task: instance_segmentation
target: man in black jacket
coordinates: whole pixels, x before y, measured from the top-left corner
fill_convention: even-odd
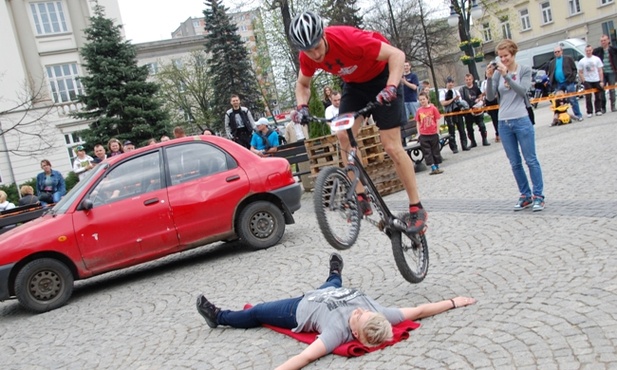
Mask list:
[[[570,93],[576,91],[578,70],[576,63],[572,57],[563,54],[563,50],[561,46],[557,45],[554,50],[555,57],[550,61],[548,71],[549,78],[554,89],[555,90],[561,90]],[[569,100],[577,120],[581,121],[583,120],[577,97],[571,97]]]
[[[601,46],[594,49],[593,54],[601,59],[604,65],[603,69],[604,75],[604,86],[611,85],[609,86],[614,86],[616,81],[617,65],[617,48],[610,45],[610,39],[608,35],[602,35],[600,42]],[[615,102],[615,91],[613,87],[612,89],[609,89],[610,105],[612,113],[616,111]],[[604,105],[601,112],[606,113],[606,99],[604,99]]]
[[[225,128],[228,138],[250,150],[250,143],[252,134],[255,127],[255,122],[249,109],[240,105],[240,96],[233,94],[230,101],[232,108],[228,110],[225,115]]]

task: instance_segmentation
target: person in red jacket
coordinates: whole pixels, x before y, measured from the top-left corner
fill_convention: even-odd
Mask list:
[[[311,80],[316,71],[320,69],[340,77],[344,82],[339,112],[343,114],[357,111],[376,100],[382,104],[370,112],[380,130],[380,138],[385,150],[394,163],[396,171],[407,192],[411,217],[407,225],[407,232],[423,232],[427,217],[419,198],[413,164],[410,158],[404,150],[401,141],[400,127],[406,123],[401,80],[405,56],[402,51],[392,46],[384,36],[376,32],[366,31],[347,26],[335,26],[325,27],[321,18],[313,12],[303,12],[294,17],[289,28],[289,37],[292,44],[300,50],[299,57],[300,69],[296,85],[297,114],[296,119],[305,122],[309,114],[308,107]],[[371,215],[372,211],[360,183],[357,189],[359,204],[364,215]],[[348,152],[351,148],[347,132],[337,132],[342,151]],[[357,134],[365,117],[357,117],[352,130],[355,136]],[[342,160],[346,163],[348,157],[344,155]]]

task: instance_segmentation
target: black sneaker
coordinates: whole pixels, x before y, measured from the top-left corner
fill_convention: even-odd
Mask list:
[[[330,274],[335,274],[340,275],[342,274],[343,266],[344,265],[342,257],[337,253],[332,253],[330,257],[329,263],[330,269]]]
[[[409,216],[404,219],[406,226],[406,233],[423,233],[426,226],[426,220],[429,218],[427,213],[424,209],[420,208],[413,212],[410,211]]]
[[[360,213],[365,216],[369,216],[373,214],[372,209],[370,203],[365,194],[358,194],[357,198],[358,202],[358,205]]]
[[[198,295],[196,304],[197,310],[205,320],[207,322],[208,326],[212,328],[217,328],[218,324],[217,316],[220,311],[220,309],[206,299],[203,295]]]

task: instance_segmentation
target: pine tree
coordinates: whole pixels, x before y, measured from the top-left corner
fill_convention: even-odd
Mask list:
[[[113,21],[105,17],[104,8],[96,3],[94,10],[94,16],[90,18],[90,26],[85,31],[87,42],[80,52],[85,62],[84,66],[89,74],[79,79],[84,88],[85,95],[79,95],[77,100],[85,106],[81,111],[74,114],[76,118],[93,120],[88,129],[81,133],[82,137],[89,145],[106,144],[110,138],[115,137],[121,141],[130,140],[139,145],[145,145],[148,139],[166,134],[165,128],[168,118],[167,113],[162,110],[160,102],[154,97],[158,90],[158,85],[146,81],[148,74],[148,66],[137,67],[135,47],[123,39],[120,30],[121,26],[114,25]]]
[[[263,111],[263,106],[260,102],[258,86],[251,70],[251,66],[246,48],[237,31],[237,26],[231,22],[226,9],[220,0],[208,0],[204,2],[207,7],[203,12],[205,19],[205,30],[207,31],[205,47],[206,51],[210,55],[208,60],[209,70],[213,86],[214,95],[213,108],[214,115],[222,120],[226,110],[230,108],[230,98],[233,93],[240,96],[242,106],[249,108],[254,116],[259,112]]]
[[[357,4],[357,0],[326,0],[322,6],[322,13],[321,15],[329,19],[329,25],[345,25],[362,28],[362,19],[358,14],[360,9]]]

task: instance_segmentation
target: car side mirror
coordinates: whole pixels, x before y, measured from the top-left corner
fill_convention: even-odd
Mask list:
[[[93,203],[89,198],[88,200],[87,198],[82,201],[80,206],[79,209],[82,210],[89,210],[93,208]]]

